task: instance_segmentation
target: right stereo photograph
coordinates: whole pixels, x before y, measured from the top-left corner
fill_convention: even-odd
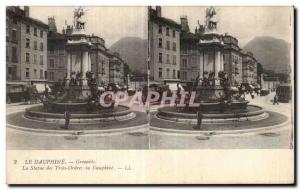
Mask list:
[[[150,107],[150,149],[293,149],[294,136],[293,129],[294,124],[293,111],[294,94],[293,67],[293,36],[294,26],[293,22],[294,12],[294,7],[169,7],[155,6],[157,7],[148,7],[148,62],[149,84],[148,96]]]

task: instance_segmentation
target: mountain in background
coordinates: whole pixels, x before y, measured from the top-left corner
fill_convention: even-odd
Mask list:
[[[289,73],[290,69],[291,69],[290,64],[290,44],[283,40],[272,37],[264,36],[260,36],[262,37],[256,37],[246,44],[243,49],[246,51],[251,51],[254,55],[257,60],[262,64],[264,70],[271,70],[277,73]]]
[[[147,67],[146,63],[147,59],[147,40],[136,37],[124,37],[119,40],[113,44],[110,48],[110,50],[114,52],[118,52],[125,61],[128,64],[131,71],[140,73],[144,74],[147,73]]]

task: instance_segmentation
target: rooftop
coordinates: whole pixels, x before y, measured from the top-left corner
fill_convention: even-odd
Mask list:
[[[157,13],[157,11],[151,8],[150,7],[149,14],[149,18],[150,18],[149,20],[156,23],[163,23],[179,29],[181,29],[181,25],[176,22],[173,20],[163,17],[159,16]]]
[[[23,20],[34,23],[35,24],[46,29],[48,29],[48,25],[43,22],[39,20],[26,15],[25,10],[22,9],[18,6],[7,6],[6,9],[7,13],[10,13],[21,17]]]

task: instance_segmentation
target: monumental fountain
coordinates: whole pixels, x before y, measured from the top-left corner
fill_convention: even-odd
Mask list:
[[[55,98],[50,99],[44,102],[44,106],[38,106],[27,109],[24,115],[27,119],[57,123],[64,122],[64,112],[69,111],[71,115],[70,123],[97,123],[107,121],[122,121],[134,119],[136,117],[136,113],[132,112],[128,107],[119,105],[117,106],[102,107],[99,102],[99,99],[96,97],[97,83],[91,71],[91,59],[90,55],[92,43],[88,40],[88,36],[86,33],[86,28],[85,13],[82,7],[80,7],[74,10],[74,20],[72,34],[68,36],[68,40],[66,45],[67,57],[67,75],[64,83],[65,85],[61,93]]]
[[[183,124],[191,124],[195,125],[197,122],[197,112],[201,111],[203,124],[207,124],[207,130],[216,126],[216,124],[233,125],[239,124],[243,126],[243,122],[262,121],[270,118],[270,114],[259,106],[253,105],[248,105],[249,101],[248,101],[236,92],[237,89],[231,86],[227,75],[224,71],[223,56],[223,52],[224,44],[222,39],[222,35],[218,33],[217,28],[216,12],[214,8],[211,7],[206,9],[205,26],[201,25],[204,32],[199,35],[198,47],[197,48],[201,55],[199,59],[200,73],[196,80],[190,88],[189,90],[195,92],[195,96],[194,103],[199,104],[196,107],[189,105],[180,108],[176,106],[166,106],[158,109],[158,111],[154,116],[152,121],[153,125],[152,126],[163,128],[171,124],[163,122],[174,122],[173,127],[178,126],[178,129],[186,129]]]

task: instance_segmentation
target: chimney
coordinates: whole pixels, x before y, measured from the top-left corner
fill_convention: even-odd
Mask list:
[[[29,17],[29,6],[24,6],[24,12],[26,17]]]
[[[180,21],[181,19],[181,25],[182,31],[186,32],[190,32],[190,29],[189,28],[187,16],[181,16]]]
[[[156,6],[156,13],[158,17],[161,17],[161,6]]]
[[[48,17],[48,21],[49,31],[53,32],[57,32],[57,29],[55,19],[54,17]]]

